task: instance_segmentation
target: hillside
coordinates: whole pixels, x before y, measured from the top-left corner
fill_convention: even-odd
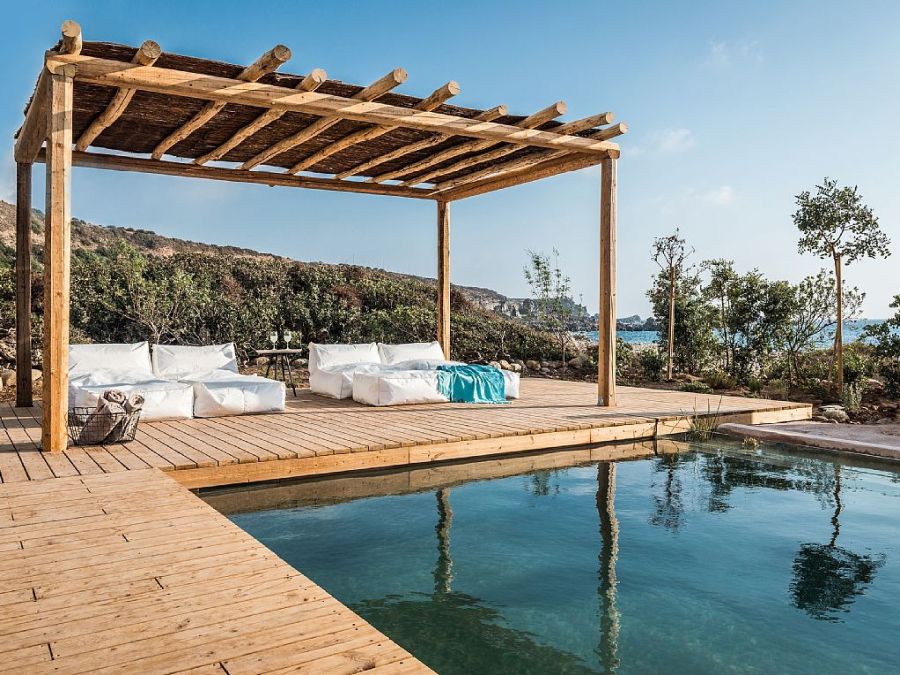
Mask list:
[[[72,248],[95,251],[108,248],[118,241],[124,240],[143,254],[168,257],[178,254],[201,254],[226,255],[265,260],[276,260],[299,262],[287,257],[240,247],[215,245],[164,236],[148,230],[123,227],[99,225],[72,217]],[[15,246],[15,227],[16,209],[14,205],[0,199],[0,252],[6,260],[12,260]],[[477,306],[490,310],[503,305],[509,298],[488,288],[459,286],[454,283],[454,288]],[[32,213],[32,244],[36,252],[42,251],[44,219],[42,212],[35,209]],[[393,278],[415,280],[436,283],[433,278],[422,277],[383,270],[376,270]],[[328,263],[309,263],[319,265],[328,265]]]

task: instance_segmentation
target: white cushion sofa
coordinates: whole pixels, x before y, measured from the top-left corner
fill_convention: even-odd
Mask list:
[[[448,401],[437,389],[437,367],[442,364],[460,363],[446,360],[439,342],[413,343],[393,345],[381,343],[373,343],[342,345],[338,344],[328,345],[310,343],[310,389],[314,393],[339,399],[352,398],[358,402],[375,406],[383,406]],[[503,370],[507,398],[519,398],[519,374]]]
[[[194,394],[191,384],[158,377],[153,371],[148,342],[131,344],[99,344],[69,345],[69,407],[95,407],[101,395],[109,389],[117,389],[129,393],[136,392],[144,396],[145,402],[140,418],[148,420],[192,418],[193,414]]]
[[[256,376],[239,375],[233,344],[198,347],[175,347],[167,345],[155,345],[152,358],[149,343],[142,342],[133,344],[99,344],[71,345],[69,352],[69,407],[94,407],[103,392],[115,388],[129,393],[136,392],[144,396],[145,401],[141,416],[143,420],[182,419],[195,417],[208,417],[285,410],[285,389],[283,383]]]
[[[229,343],[221,345],[196,346],[154,345],[152,360],[153,372],[162,379],[179,381],[193,387],[193,416],[198,417],[212,417],[281,411],[285,409],[285,383],[255,375],[243,375],[239,373],[234,343]]]

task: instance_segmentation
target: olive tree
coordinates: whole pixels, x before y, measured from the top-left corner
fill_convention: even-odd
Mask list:
[[[665,237],[655,238],[652,247],[652,258],[660,268],[662,275],[666,280],[668,288],[668,329],[666,379],[671,380],[673,375],[676,291],[677,281],[684,274],[686,261],[694,249],[688,250],[686,241],[681,237],[677,227],[675,233]]]
[[[843,264],[849,264],[861,258],[888,257],[890,241],[885,233],[881,231],[878,221],[871,208],[864,204],[856,186],[852,187],[839,187],[836,180],[826,177],[821,185],[817,186],[815,195],[806,190],[795,197],[798,208],[793,215],[794,222],[801,234],[798,244],[799,253],[812,253],[824,259],[832,258],[834,266],[836,289],[843,289],[842,272]],[[836,380],[837,391],[843,390],[843,292],[835,292],[836,327],[834,341]]]
[[[570,339],[570,330],[574,312],[574,303],[571,297],[571,282],[569,277],[562,272],[559,266],[559,251],[554,247],[552,262],[549,256],[529,250],[529,265],[524,268],[524,274],[534,297],[533,310],[529,318],[533,326],[555,336],[565,369],[566,357],[566,347]]]

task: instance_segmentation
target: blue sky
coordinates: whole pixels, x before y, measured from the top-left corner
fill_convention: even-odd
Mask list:
[[[13,194],[12,138],[46,50],[56,41],[63,18],[79,20],[86,38],[134,44],[153,38],[166,50],[245,64],[280,41],[293,49],[293,59],[281,69],[299,74],[320,66],[333,78],[367,84],[398,65],[408,69],[409,79],[398,91],[424,96],[451,78],[461,83],[458,104],[483,108],[505,103],[513,113],[527,114],[562,98],[569,106],[564,121],[610,110],[631,129],[620,141],[618,258],[619,314],[648,313],[645,292],[655,267],[649,257],[651,240],[678,227],[696,250],[695,258],[732,257],[741,271],[756,267],[772,278],[799,280],[825,263],[797,253],[793,223],[794,195],[828,175],[858,186],[893,241],[893,258],[855,263],[845,277],[867,293],[866,316],[887,317],[889,301],[900,289],[900,136],[897,132],[900,2],[806,2],[518,2],[391,3],[369,2],[179,2],[163,3],[87,2],[15,3],[4,8],[7,31],[0,48],[0,71],[6,95],[0,111],[0,130],[9,140],[0,173],[0,197],[10,201]],[[73,215],[93,222],[147,228],[171,236],[255,248],[301,259],[356,263],[433,277],[435,266],[435,206],[428,202],[76,169],[73,182]],[[548,251],[556,245],[576,292],[593,311],[597,307],[598,169],[589,169],[453,204],[452,213],[452,280],[459,284],[489,286],[509,295],[527,294],[522,272],[527,249]],[[35,205],[42,205],[43,177],[36,170]]]

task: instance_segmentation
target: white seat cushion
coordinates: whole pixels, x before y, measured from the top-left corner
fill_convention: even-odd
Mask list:
[[[194,399],[193,388],[191,384],[160,380],[149,380],[141,382],[115,382],[93,383],[90,377],[70,379],[69,388],[69,407],[95,407],[101,395],[111,389],[117,389],[129,394],[134,392],[142,395],[145,400],[140,420],[184,419],[193,417]]]
[[[506,370],[502,370],[505,382],[505,399],[518,399],[520,396],[520,374]]]
[[[153,372],[158,378],[182,381],[203,374],[221,370],[238,373],[238,366],[234,344],[228,343],[219,345],[199,346],[165,345],[156,344],[153,349],[152,360]]]
[[[327,344],[309,343],[309,370],[311,375],[322,369],[331,368],[337,366],[368,363],[379,364],[381,361],[376,343],[350,344]]]
[[[310,373],[310,389],[313,393],[337,399],[343,399],[350,398],[353,394],[353,383],[356,376],[361,373],[369,373],[380,372],[384,370],[384,366],[376,363],[358,363],[333,366],[326,368],[322,368]]]
[[[374,406],[385,406],[409,404],[445,402],[449,400],[437,390],[437,370],[391,370],[371,373],[357,373],[354,378],[352,387],[354,401]]]
[[[226,370],[219,370],[201,376],[191,381],[193,389],[193,413],[195,417],[212,417],[281,411],[285,410],[285,386],[283,382],[253,375],[242,375]]]
[[[95,380],[105,380],[121,382],[137,382],[158,379],[154,377],[150,356],[149,345],[146,341],[132,344],[77,344],[69,346],[69,378],[73,379],[88,376],[94,376]]]
[[[441,362],[447,361],[439,342],[434,341],[425,343],[387,344],[378,342],[378,349],[382,362],[387,365],[394,365],[413,360],[425,360]]]

